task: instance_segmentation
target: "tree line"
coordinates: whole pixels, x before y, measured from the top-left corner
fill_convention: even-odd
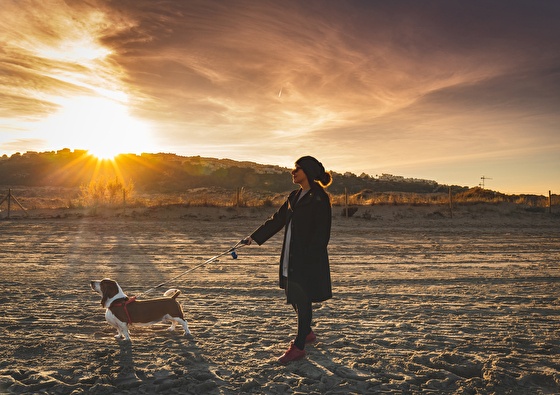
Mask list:
[[[137,155],[133,154],[121,154],[112,161],[100,161],[84,151],[64,149],[59,151],[51,152],[16,154],[9,157],[5,155],[0,158],[0,185],[9,186],[46,186],[82,188],[89,185],[94,180],[117,180],[123,185],[133,184],[136,190],[148,192],[175,193],[186,189],[215,187],[232,190],[242,187],[253,190],[277,193],[292,190],[293,186],[289,169],[271,165],[264,165],[251,162],[240,162],[227,159],[204,158],[199,156],[186,157],[167,153]],[[441,193],[447,191],[448,186],[431,181],[381,179],[364,174],[358,176],[351,173],[341,174],[333,172],[334,183],[328,191],[338,194],[347,192],[354,193],[363,190],[381,192]],[[455,191],[465,191],[467,187],[453,186]]]

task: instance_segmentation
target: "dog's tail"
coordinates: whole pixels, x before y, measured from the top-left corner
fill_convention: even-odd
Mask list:
[[[182,292],[178,289],[169,289],[163,294],[165,297],[169,297],[173,299],[177,298],[181,293]]]

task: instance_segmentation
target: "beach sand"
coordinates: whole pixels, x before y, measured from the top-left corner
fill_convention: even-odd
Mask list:
[[[452,219],[445,208],[397,206],[361,207],[352,218],[341,217],[341,209],[335,207],[330,252],[334,299],[314,305],[314,329],[319,340],[306,348],[308,358],[283,366],[276,361],[295,336],[296,317],[277,285],[277,266],[281,234],[263,245],[240,248],[236,261],[229,255],[176,279],[172,278],[226,250],[257,227],[275,209],[167,207],[99,213],[94,217],[67,210],[46,210],[0,221],[0,305],[0,393],[99,394],[165,393],[170,394],[418,394],[560,394],[560,215],[528,211],[515,205],[465,205],[454,210]],[[106,323],[99,296],[90,289],[89,281],[106,277],[116,279],[129,296],[141,293],[163,282],[169,282],[156,293],[177,287],[192,335],[183,337],[181,330],[167,332],[167,326],[131,327],[132,342],[116,341],[115,330]]]

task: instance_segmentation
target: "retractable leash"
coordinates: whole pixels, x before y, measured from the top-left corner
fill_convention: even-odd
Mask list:
[[[165,282],[161,283],[154,287],[140,294],[135,296],[135,298],[148,294],[164,285],[181,277],[197,269],[217,260],[219,258],[225,255],[230,254],[233,259],[237,259],[238,255],[235,251],[249,243],[244,239],[243,239],[232,247],[225,251],[185,271]]]

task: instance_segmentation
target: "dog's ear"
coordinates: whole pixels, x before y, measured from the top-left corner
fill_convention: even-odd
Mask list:
[[[105,303],[107,300],[108,299],[106,283],[103,280],[100,284],[100,288],[102,296],[101,304],[104,308],[105,307]]]
[[[103,279],[100,283],[99,287],[102,295],[101,305],[105,308],[105,302],[111,297],[115,295],[111,295],[110,292],[112,285],[113,285],[111,281],[106,279]]]

